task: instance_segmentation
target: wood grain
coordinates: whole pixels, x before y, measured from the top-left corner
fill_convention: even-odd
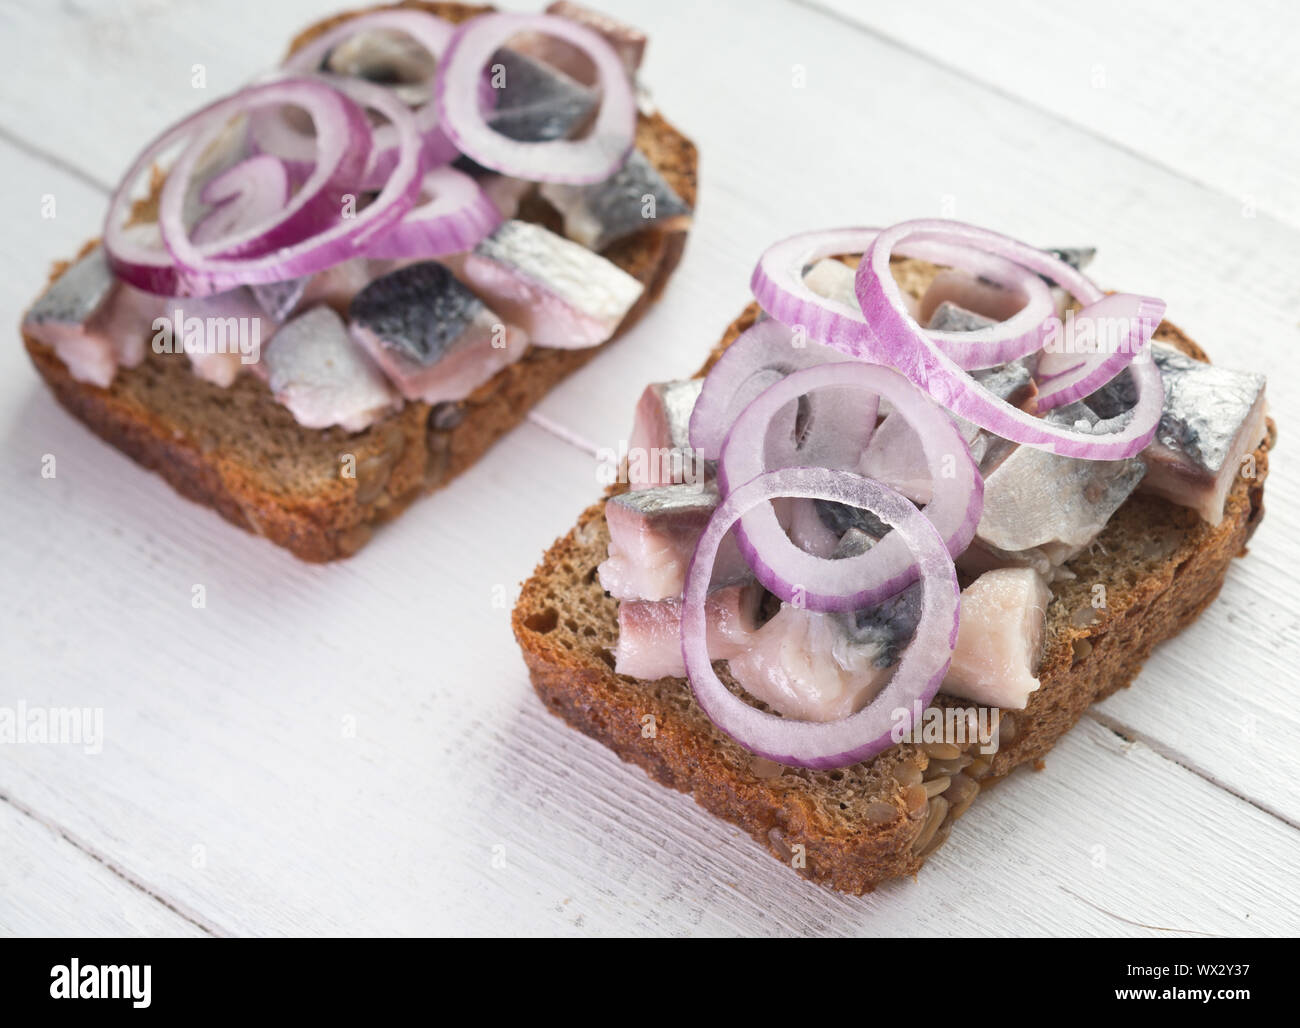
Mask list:
[[[424,502],[345,565],[309,568],[184,501],[85,432],[52,404],[14,342],[0,354],[0,558],[5,568],[1,701],[102,706],[108,744],[94,759],[52,745],[5,748],[0,793],[80,841],[77,849],[0,802],[8,866],[38,867],[36,877],[0,883],[0,927],[15,934],[130,931],[187,932],[197,923],[218,934],[363,933],[769,935],[1297,933],[1300,915],[1290,883],[1300,844],[1300,729],[1294,707],[1300,603],[1293,585],[1300,493],[1288,440],[1300,386],[1287,369],[1300,321],[1300,237],[1282,172],[1295,167],[1292,141],[1216,159],[1195,137],[1144,150],[1131,141],[1151,111],[1126,118],[1097,107],[1111,135],[1055,99],[892,42],[831,15],[776,1],[700,5],[612,0],[601,5],[651,31],[646,77],[661,107],[701,144],[701,202],[687,255],[665,298],[632,334],[550,396],[538,415],[449,490]],[[533,697],[507,625],[511,590],[597,491],[591,449],[618,443],[645,382],[687,373],[745,300],[749,273],[762,246],[794,230],[949,214],[1046,244],[1097,243],[1099,281],[1167,298],[1171,316],[1222,362],[1266,370],[1281,434],[1268,485],[1268,516],[1217,602],[1197,625],[1155,655],[1133,689],[1111,699],[1054,750],[1044,774],[1017,773],[964,820],[921,877],[855,901],[811,887],[731,830],[547,716]],[[200,102],[237,87],[277,58],[292,31],[323,13],[316,1],[164,4],[149,0],[59,6],[16,0],[0,10],[0,186],[8,240],[0,252],[0,319],[14,326],[49,268],[99,229],[107,187],[147,137]],[[1219,90],[1196,84],[1197,66],[1173,61],[1141,95],[1174,102],[1179,79],[1227,141],[1260,140],[1256,119],[1281,116],[1267,81],[1290,81],[1274,56],[1246,52],[1246,29],[1223,33]],[[94,875],[93,852],[148,889],[120,886],[131,917],[111,913],[118,886]],[[1045,15],[1023,18],[1016,49],[1047,49]],[[1259,194],[1255,217],[1243,217],[1242,180]],[[193,64],[206,66],[208,90],[190,88]],[[40,478],[45,453],[57,456],[57,478]],[[39,216],[45,194],[57,197],[57,218]],[[191,606],[193,585],[205,586],[206,607]]]

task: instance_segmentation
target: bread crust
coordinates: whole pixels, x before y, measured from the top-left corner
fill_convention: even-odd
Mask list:
[[[743,829],[776,857],[817,883],[859,896],[892,877],[915,874],[946,837],[951,817],[938,830],[908,813],[905,789],[888,775],[907,761],[925,770],[931,760],[919,746],[897,746],[857,769],[863,778],[886,783],[878,799],[897,808],[888,820],[846,823],[826,773],[772,775],[706,720],[683,679],[646,683],[614,674],[608,653],[582,643],[585,636],[616,639],[616,605],[595,584],[586,599],[598,628],[567,631],[582,616],[571,609],[573,589],[564,583],[591,581],[608,541],[601,501],[584,511],[573,531],[553,545],[522,590],[512,621],[534,688],[548,709],[666,786],[691,794],[703,808]],[[1015,711],[1015,737],[1004,739],[980,785],[985,788],[1023,764],[1040,760],[1090,705],[1129,685],[1155,646],[1188,626],[1216,598],[1234,556],[1241,555],[1263,512],[1263,487],[1276,430],[1270,419],[1267,438],[1255,452],[1256,477],[1235,481],[1221,525],[1209,526],[1191,512],[1154,497],[1134,496],[1106,529],[1118,539],[1133,525],[1160,525],[1178,543],[1130,584],[1117,573],[1108,589],[1108,604],[1090,625],[1076,626],[1070,615],[1065,586],[1055,586],[1039,688],[1023,711]],[[1205,353],[1173,325],[1164,324],[1156,335],[1202,360]],[[730,326],[700,374],[758,314],[753,305]],[[1070,595],[1088,595],[1090,567],[1086,559]],[[938,705],[969,706],[966,702],[939,695]],[[647,714],[653,718],[654,733],[643,731]],[[1109,559],[1113,563],[1124,557],[1117,544]]]
[[[341,477],[310,494],[296,494],[266,480],[265,474],[235,453],[211,446],[201,435],[141,399],[132,377],[190,374],[182,362],[149,356],[143,369],[121,369],[109,387],[101,388],[75,380],[53,350],[24,333],[24,343],[32,362],[61,405],[109,443],[160,476],[183,496],[212,508],[236,526],[262,536],[307,561],[322,562],[352,555],[368,540],[377,525],[398,515],[417,497],[448,484],[524,418],[551,389],[632,328],[661,293],[685,250],[686,230],[660,233],[647,231],[611,245],[602,254],[643,283],[645,290],[607,343],[581,351],[530,347],[519,361],[503,369],[462,402],[459,422],[443,429],[431,422],[429,405],[416,401],[361,433],[349,435],[338,429],[302,430],[304,437],[338,441],[335,448],[387,470],[383,483]],[[698,155],[694,144],[657,113],[638,115],[637,144],[691,208],[696,201]],[[451,3],[404,3],[395,7],[416,7],[458,23],[492,8]],[[291,44],[290,53],[338,23],[379,8],[369,7],[333,16],[302,31]],[[558,231],[559,215],[534,196],[519,215]],[[263,383],[246,374],[230,389],[265,392],[266,416],[274,417],[279,406]],[[221,388],[197,381],[186,387],[220,403]],[[51,282],[66,270],[67,264],[55,268]]]

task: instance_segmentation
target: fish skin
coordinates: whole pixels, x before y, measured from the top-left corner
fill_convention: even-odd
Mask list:
[[[375,28],[368,31],[356,33],[330,50],[321,61],[321,69],[341,75],[360,78],[384,86],[420,85],[431,79],[436,69],[436,59],[419,43],[405,33],[393,29]],[[402,101],[413,107],[428,99],[411,94],[414,104],[404,97]]]
[[[455,278],[446,266],[432,260],[406,265],[373,281],[354,298],[349,310],[349,332],[405,398],[433,404],[462,399],[525,353],[528,335],[504,321]]]
[[[656,601],[628,600],[620,603],[618,640],[614,653],[614,673],[644,680],[685,676],[680,635],[682,600],[675,597]],[[710,592],[705,601],[706,643],[710,659],[717,660],[739,656],[748,649],[757,626],[757,616],[762,590],[756,583],[728,585]]]
[[[1008,319],[1025,305],[1025,297],[1021,292],[1003,287],[987,280],[956,269],[945,269],[937,273],[920,300],[916,320],[927,325],[941,304],[949,302],[973,313],[999,321]]]
[[[1215,473],[1222,469],[1234,436],[1265,389],[1266,379],[1262,374],[1232,370],[1194,360],[1172,347],[1157,344],[1152,347],[1152,356],[1161,372],[1165,393],[1165,402],[1156,437],[1161,444],[1176,452],[1184,454],[1200,467]]]
[[[116,279],[109,268],[101,246],[95,246],[53,282],[24,316],[22,331],[54,349],[74,379],[105,388],[110,385],[119,366],[136,367],[145,359],[154,319],[161,316],[172,299],[145,292]]]
[[[1044,248],[1044,252],[1062,261],[1078,271],[1083,271],[1092,261],[1095,257],[1097,250],[1095,246],[1084,247]],[[1056,282],[1047,275],[1039,275],[1046,282],[1055,286]]]
[[[874,660],[877,667],[887,668],[893,665],[914,636],[923,608],[921,582],[916,582],[879,605],[830,615],[839,620],[843,635],[842,645],[871,648],[876,654]],[[860,555],[869,549],[880,538],[853,526],[844,535],[831,558],[838,559]]]
[[[716,486],[670,485],[625,492],[606,501],[605,515],[610,537],[607,559],[596,569],[603,588],[617,599],[662,600],[683,595],[686,573],[697,542],[720,499]],[[730,532],[720,545],[711,578],[713,588],[750,578],[750,572]]]
[[[688,467],[693,468],[693,453],[689,439],[689,422],[703,385],[703,378],[655,383],[647,386],[637,404],[633,427],[628,439],[629,454],[640,452],[647,455],[645,474],[632,475],[633,465],[629,460],[630,485],[633,490],[662,485],[678,484],[679,479],[684,479]],[[681,476],[677,475],[678,466],[670,461],[670,466],[665,468],[662,461],[648,459],[655,451],[681,454]]]
[[[116,281],[101,246],[96,246],[68,268],[62,275],[48,287],[26,314],[24,324],[37,325],[50,323],[65,324],[84,324],[107,300]]]
[[[436,261],[420,261],[374,279],[353,297],[348,309],[350,325],[370,331],[380,343],[419,365],[429,366],[441,359],[465,330],[485,308],[484,303],[454,277],[446,266]]]
[[[581,186],[558,183],[543,183],[539,188],[541,195],[563,215],[565,236],[593,250],[602,250],[612,243],[646,229],[661,231],[675,231],[688,227],[692,211],[639,149],[634,149],[620,168],[602,182]],[[643,214],[647,196],[653,198],[654,218],[646,218]]]
[[[349,335],[341,318],[330,307],[317,306],[283,325],[264,352],[262,362],[269,386],[278,401],[285,405],[305,428],[324,428],[336,425],[353,432],[369,427],[397,405],[398,398],[383,376]]]
[[[278,282],[256,284],[249,287],[251,292],[265,313],[277,323],[283,323],[298,305],[302,298],[311,275]]]
[[[1217,526],[1222,520],[1224,502],[1241,459],[1256,446],[1266,430],[1265,376],[1196,361],[1169,344],[1153,341],[1150,347],[1151,357],[1161,374],[1165,400],[1154,440],[1139,455],[1149,470],[1140,490],[1197,511],[1204,520]],[[1136,401],[1136,391],[1127,368],[1105,386],[1084,399],[1087,409],[1104,418],[1123,418]]]
[[[952,332],[975,331],[997,324],[994,320],[965,309],[950,300],[945,300],[936,307],[927,324],[929,330]]]
[[[535,345],[571,348],[594,346],[607,341],[645,290],[643,285],[611,262],[576,243],[533,223],[508,219],[470,253],[458,260],[460,279],[511,323],[521,326]]]
[[[1142,461],[1132,458],[1119,461],[1095,461],[1066,457],[1024,445],[1015,447],[985,478],[983,510],[976,534],[976,542],[1011,553],[1057,544],[1076,554],[1097,536],[1124,500],[1135,491],[1146,470]],[[1057,423],[1066,423],[1073,412],[1064,407],[1047,418]]]
[[[503,86],[496,90],[497,104],[487,121],[493,129],[513,140],[521,142],[542,142],[569,138],[589,119],[598,102],[597,94],[566,74],[534,58],[503,46],[493,53],[491,64],[495,75],[496,65],[500,65],[504,75]]]
[[[813,501],[817,511],[823,522],[828,528],[842,539],[850,531],[857,531],[878,539],[888,531],[888,527],[870,511],[833,501],[819,499]]]

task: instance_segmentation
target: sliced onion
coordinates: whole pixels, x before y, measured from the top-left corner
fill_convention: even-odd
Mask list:
[[[933,498],[923,515],[934,525],[950,556],[962,554],[973,539],[982,509],[983,481],[966,443],[949,417],[901,375],[884,367],[856,361],[822,365],[795,372],[762,393],[737,418],[723,446],[718,471],[718,484],[724,495],[768,471],[765,440],[771,419],[792,401],[815,390],[850,387],[871,399],[861,404],[861,417],[874,423],[877,399],[886,399],[919,436],[933,483]],[[890,534],[860,555],[827,561],[801,549],[790,540],[770,504],[746,512],[736,533],[740,550],[761,584],[780,598],[814,611],[849,611],[881,603],[915,581],[915,566],[909,559],[904,542]]]
[[[190,236],[200,245],[222,240],[269,220],[284,209],[290,198],[290,174],[281,160],[268,154],[259,154],[242,160],[209,180],[200,190],[200,199],[212,208],[194,227]]]
[[[405,34],[429,52],[436,63],[440,63],[456,27],[449,22],[423,10],[389,10],[371,12],[346,21],[314,39],[285,59],[281,68],[297,74],[313,74],[326,71],[325,62],[335,48],[359,34],[376,30],[392,30]],[[250,120],[250,132],[259,149],[278,156],[292,164],[311,163],[314,146],[312,139],[297,130],[278,111],[266,111]],[[412,110],[415,127],[423,141],[422,159],[426,168],[434,168],[450,162],[458,155],[458,150],[438,124],[438,109],[434,93],[434,77],[427,82],[430,99]],[[395,169],[399,150],[397,133],[390,123],[374,131],[374,163],[357,187],[367,190],[379,189]]]
[[[1093,433],[1078,428],[1056,425],[1023,412],[986,391],[942,351],[908,313],[899,288],[889,268],[890,253],[898,244],[921,242],[953,243],[994,253],[1049,278],[1086,305],[1099,301],[1103,294],[1088,278],[1058,258],[998,233],[957,222],[938,220],[917,220],[896,225],[879,233],[868,249],[857,271],[856,292],[870,331],[841,343],[845,350],[863,359],[883,362],[899,370],[950,411],[1001,437],[1066,456],[1088,459],[1125,459],[1141,451],[1154,437],[1163,404],[1163,391],[1158,370],[1152,361],[1136,361],[1130,365],[1137,392],[1137,403],[1116,430]]]
[[[1065,324],[1076,327],[1070,338],[1062,339],[1059,348],[1049,346],[1040,359],[1035,377],[1038,387],[1036,402],[1039,412],[1051,410],[1087,396],[1105,385],[1143,353],[1164,314],[1165,303],[1158,299],[1128,294],[1110,294],[1069,316]],[[1095,350],[1081,353],[1074,344],[1080,325],[1085,322],[1100,326],[1095,331]],[[1120,330],[1114,334],[1102,329],[1111,323]]]
[[[784,324],[804,326],[811,338],[854,354],[872,332],[859,306],[819,295],[802,280],[805,267],[824,257],[864,253],[880,231],[873,228],[849,228],[802,233],[785,239],[764,251],[751,278],[751,289],[763,309]],[[896,249],[899,254],[957,268],[1023,295],[1027,301],[1011,318],[979,330],[960,332],[929,331],[935,347],[965,369],[989,368],[1036,352],[1041,346],[1056,308],[1048,283],[1010,260],[969,247],[919,239]]]
[[[349,189],[334,187],[333,196],[325,195],[332,207],[319,210],[314,233],[287,243],[275,252],[244,259],[210,255],[211,248],[199,248],[187,237],[181,218],[186,183],[206,140],[202,133],[188,146],[169,175],[159,202],[159,222],[163,240],[180,270],[180,282],[188,295],[205,295],[228,290],[239,285],[279,281],[311,273],[364,254],[378,234],[390,229],[412,207],[420,188],[420,140],[408,109],[383,88],[354,79],[324,78],[317,80],[291,80],[252,88],[232,100],[244,100],[243,110],[269,102],[283,102],[276,89],[293,84],[322,88],[346,102],[343,92],[389,119],[399,138],[399,155],[396,167],[377,197],[351,217],[343,217],[340,199]],[[318,141],[325,147],[324,132],[317,131]],[[309,189],[305,185],[293,203]]]
[[[732,424],[739,412],[764,390],[786,375],[797,370],[839,360],[840,356],[835,350],[812,341],[800,346],[793,330],[776,319],[764,319],[755,323],[728,346],[708,374],[691,415],[689,430],[690,445],[705,459],[716,460]]]
[[[432,257],[471,250],[504,220],[498,208],[472,177],[448,166],[426,172],[421,185],[421,202],[411,209],[396,226],[376,238],[367,249],[367,256],[382,258]]]
[[[529,180],[583,184],[603,181],[620,168],[634,145],[636,124],[635,98],[625,70],[616,52],[602,36],[579,24],[558,16],[490,13],[459,25],[437,69],[436,93],[442,128],[464,154],[482,166],[515,177]],[[497,49],[516,33],[530,31],[563,39],[585,52],[595,65],[602,92],[602,102],[594,124],[584,139],[531,142],[514,141],[491,127],[485,118],[478,91],[482,72]]]
[[[168,129],[146,146],[127,172],[110,202],[104,230],[105,250],[114,271],[123,281],[152,292],[175,296],[194,286],[179,270],[160,229],[163,223],[126,226],[132,215],[134,188],[164,154],[189,141],[162,192],[170,201],[173,234],[185,235],[181,212],[191,176],[209,141],[217,137],[231,119],[269,104],[302,106],[317,126],[318,164],[292,201],[271,218],[245,228],[237,236],[207,243],[201,251],[194,249],[199,261],[224,248],[237,252],[251,248],[278,246],[329,214],[321,204],[337,204],[335,197],[356,182],[369,156],[370,130],[361,107],[321,81],[290,79],[255,86],[211,104]]]
[[[751,752],[785,765],[818,768],[841,767],[867,760],[893,745],[893,729],[910,727],[918,704],[923,708],[937,692],[950,664],[958,629],[959,591],[954,565],[938,533],[928,519],[902,497],[877,482],[854,475],[821,468],[794,468],[768,473],[736,489],[717,507],[699,540],[687,572],[681,624],[683,662],[697,703],[718,728]],[[705,603],[717,550],[732,524],[754,510],[780,497],[828,500],[872,511],[893,529],[887,538],[898,538],[912,556],[914,575],[921,581],[922,611],[915,633],[888,685],[864,709],[839,721],[817,722],[791,720],[754,708],[728,690],[713,670],[708,651]]]

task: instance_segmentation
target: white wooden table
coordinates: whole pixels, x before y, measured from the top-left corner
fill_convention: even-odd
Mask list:
[[[3,577],[1,706],[88,706],[103,710],[103,752],[64,745],[0,745],[0,932],[67,934],[519,933],[524,934],[1295,934],[1300,928],[1300,737],[1296,435],[1300,312],[1300,19],[1293,4],[1157,4],[1096,0],[1086,8],[1011,2],[825,3],[605,0],[607,8],[653,33],[645,74],[663,111],[698,142],[702,156],[697,226],[666,298],[633,333],[548,398],[536,414],[450,489],[420,503],[350,562],[310,567],[187,502],[88,433],[51,401],[13,335],[0,354],[0,570]],[[1281,436],[1267,488],[1268,516],[1211,610],[1150,660],[1135,686],[1100,705],[1049,755],[1043,773],[1019,773],[979,803],[920,876],[857,900],[810,886],[743,837],[548,716],[533,695],[509,630],[506,597],[597,490],[592,449],[621,439],[644,383],[690,371],[746,298],[751,265],[764,244],[797,229],[941,215],[979,222],[1044,245],[1097,244],[1096,278],[1168,299],[1169,315],[1225,363],[1265,369]],[[1,322],[13,327],[54,261],[100,230],[107,187],[158,128],[273,64],[293,30],[336,6],[319,0],[84,0],[76,5],[10,0],[0,7]],[[190,87],[193,65],[205,65],[207,90]],[[55,478],[41,477],[44,454],[57,458]],[[206,609],[190,605],[196,584],[206,587]]]

